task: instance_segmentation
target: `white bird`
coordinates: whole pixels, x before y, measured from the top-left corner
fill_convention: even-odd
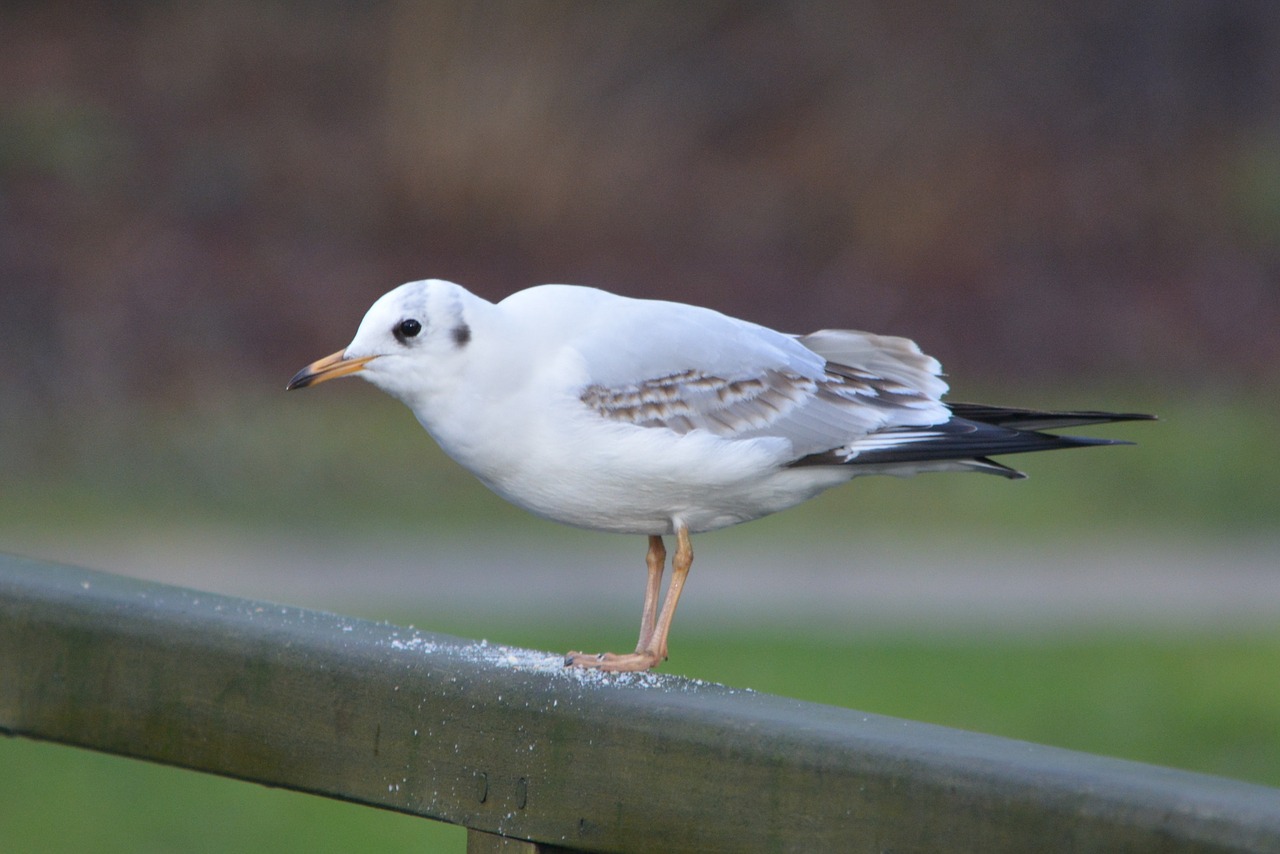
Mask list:
[[[1150,418],[1146,415],[1088,411],[1054,412],[941,402],[946,389],[938,362],[908,339],[842,329],[791,335],[688,304],[627,298],[589,287],[545,285],[519,291],[494,305],[450,281],[426,280],[401,285],[372,304],[348,348],[302,368],[287,385],[292,390],[355,373],[406,404],[445,452],[503,498],[539,516],[590,530],[648,535],[648,575],[638,646],[629,655],[569,653],[565,664],[613,671],[649,669],[666,659],[669,628],[693,558],[689,535],[749,521],[799,504],[858,475],[974,470],[1018,479],[1024,475],[988,458],[994,455],[1118,442],[1038,432],[1068,426]],[[676,537],[670,584],[659,613],[658,601],[666,560],[663,535]]]

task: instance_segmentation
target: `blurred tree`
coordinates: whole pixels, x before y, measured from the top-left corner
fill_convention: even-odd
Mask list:
[[[639,294],[691,300],[782,327],[859,326],[910,335],[966,374],[1053,378],[1110,372],[1194,382],[1274,379],[1280,343],[1280,5],[1258,2],[963,4],[796,2],[627,3],[205,2],[5,4],[0,23],[0,334],[18,363],[0,390],[3,409],[64,411],[228,383],[229,370],[276,379],[323,346],[346,340],[368,301],[401,280],[436,275],[460,279],[491,298],[539,281],[576,281]]]

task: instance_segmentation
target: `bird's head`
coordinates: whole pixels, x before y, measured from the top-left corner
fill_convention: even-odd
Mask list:
[[[471,340],[468,305],[479,300],[460,286],[440,279],[406,283],[383,295],[369,308],[348,348],[306,365],[289,382],[287,389],[303,388],[340,377],[357,374],[393,396],[411,404],[448,372],[442,370],[450,361],[460,358]]]

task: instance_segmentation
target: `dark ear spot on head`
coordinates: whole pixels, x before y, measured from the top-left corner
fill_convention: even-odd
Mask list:
[[[471,331],[468,325],[464,323],[461,323],[452,329],[451,333],[454,343],[460,348],[466,345],[471,340]]]

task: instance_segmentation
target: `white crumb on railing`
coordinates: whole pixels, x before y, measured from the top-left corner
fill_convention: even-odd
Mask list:
[[[542,651],[490,643],[486,640],[463,644],[444,643],[416,633],[403,638],[397,631],[385,644],[395,650],[421,653],[425,655],[448,655],[473,663],[561,677],[585,685],[633,686],[688,691],[707,687],[724,688],[716,683],[649,672],[608,673],[597,670],[565,666],[563,655]],[[732,693],[750,689],[731,689]]]

